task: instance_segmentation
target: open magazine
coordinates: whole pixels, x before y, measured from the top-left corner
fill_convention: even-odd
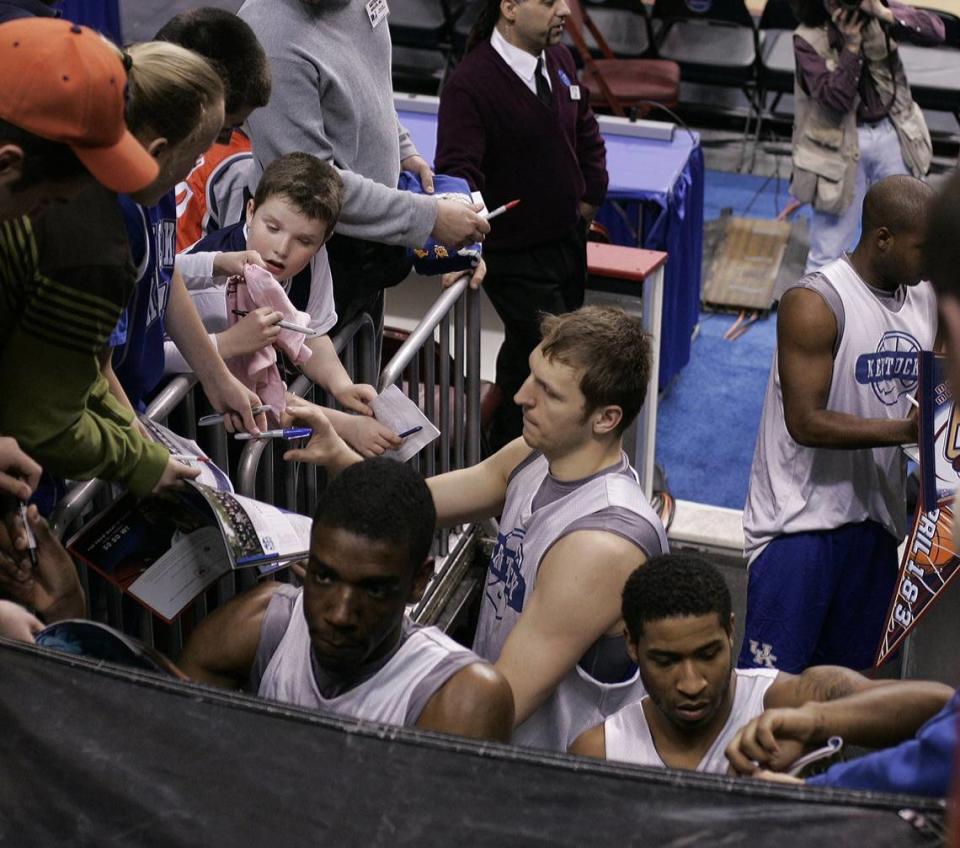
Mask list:
[[[265,575],[308,556],[312,519],[273,506],[202,482],[189,481],[182,490],[139,500],[127,493],[83,527],[67,544],[69,552],[169,623],[211,584],[235,568],[255,567]],[[220,469],[205,459],[211,480],[230,482]]]

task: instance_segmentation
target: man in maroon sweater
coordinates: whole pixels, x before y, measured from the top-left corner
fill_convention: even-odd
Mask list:
[[[503,398],[491,424],[490,441],[493,451],[522,434],[522,413],[512,399],[529,373],[528,358],[540,340],[539,313],[563,313],[582,306],[586,274],[585,230],[607,192],[605,146],[585,90],[577,85],[576,69],[568,50],[559,43],[570,10],[565,0],[489,0],[472,31],[467,54],[443,89],[440,101],[436,172],[464,177],[474,190],[481,191],[490,210],[519,197],[521,205],[493,224],[483,249],[487,266],[486,291],[503,322],[506,336],[497,358],[497,383]]]

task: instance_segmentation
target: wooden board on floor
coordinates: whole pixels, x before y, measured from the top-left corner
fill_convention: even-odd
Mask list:
[[[790,223],[773,220],[740,218],[731,216],[723,219],[723,231],[709,267],[702,298],[705,305],[719,308],[767,311],[772,307],[775,286],[791,230]]]

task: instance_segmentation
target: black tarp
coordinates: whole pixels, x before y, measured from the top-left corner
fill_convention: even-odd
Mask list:
[[[331,718],[20,645],[0,641],[0,843],[17,846],[79,846],[486,845],[632,845],[725,848],[736,846],[906,846],[935,844],[897,815],[906,806],[940,817],[938,804],[900,797],[784,787],[736,779],[606,764]]]

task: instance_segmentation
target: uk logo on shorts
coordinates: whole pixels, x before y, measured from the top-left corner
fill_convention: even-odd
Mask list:
[[[521,529],[516,529],[506,535],[500,533],[491,559],[487,577],[486,596],[496,610],[496,619],[501,620],[506,606],[518,612],[522,611],[525,597],[526,585],[521,570],[523,559],[523,550],[522,543],[526,532]]]
[[[918,384],[918,377],[920,345],[912,335],[903,331],[887,331],[881,338],[875,353],[859,355],[856,363],[855,376],[858,383],[871,386],[878,399],[887,406],[895,405],[900,398],[914,391]]]
[[[751,639],[749,642],[750,651],[753,657],[753,661],[755,665],[771,669],[776,668],[775,664],[778,658],[773,652],[773,647],[768,643],[760,643],[756,640]]]

